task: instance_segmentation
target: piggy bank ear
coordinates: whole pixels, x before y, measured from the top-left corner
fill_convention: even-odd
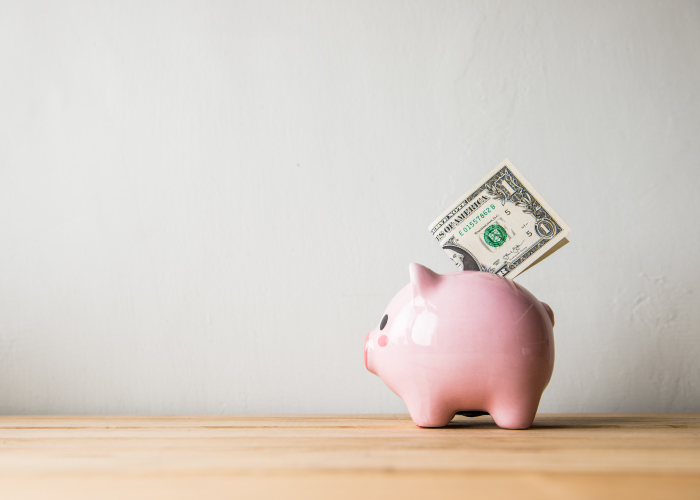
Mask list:
[[[409,266],[410,280],[414,291],[414,295],[425,295],[430,290],[436,286],[439,280],[439,275],[426,267],[416,263],[411,263]]]

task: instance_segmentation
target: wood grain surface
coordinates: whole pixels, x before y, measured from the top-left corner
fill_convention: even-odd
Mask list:
[[[459,416],[445,429],[420,429],[405,415],[307,416],[0,416],[0,499],[93,498],[97,499],[262,498],[344,499],[357,498],[463,498],[476,496],[494,498],[649,498],[700,499],[700,414],[655,414],[539,415],[532,429],[521,431],[499,429],[488,416],[471,419]]]

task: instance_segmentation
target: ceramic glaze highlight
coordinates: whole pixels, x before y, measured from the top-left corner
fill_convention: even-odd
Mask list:
[[[484,272],[468,271],[439,275],[418,264],[409,264],[411,283],[400,290],[387,307],[377,327],[368,333],[365,342],[365,364],[368,370],[381,378],[393,392],[403,399],[414,422],[420,427],[439,427],[447,425],[457,412],[489,412],[499,427],[514,429],[528,428],[533,422],[541,396],[551,377],[554,361],[553,314],[550,308],[521,286],[508,279]]]

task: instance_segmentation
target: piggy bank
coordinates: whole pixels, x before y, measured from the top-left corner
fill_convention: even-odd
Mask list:
[[[523,287],[506,278],[480,271],[464,271],[440,275],[419,264],[409,264],[410,283],[399,291],[389,304],[376,328],[368,333],[365,342],[365,364],[367,369],[381,378],[393,392],[403,399],[414,422],[421,427],[439,427],[447,425],[457,413],[469,416],[490,414],[498,426],[509,429],[524,429],[530,427],[534,419],[541,396],[551,377],[554,360],[553,326],[554,316],[549,306],[541,302]]]

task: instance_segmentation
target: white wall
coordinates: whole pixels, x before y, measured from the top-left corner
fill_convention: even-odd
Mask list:
[[[699,265],[698,199],[700,144],[700,4],[696,2],[492,2],[316,2],[243,2],[0,2],[0,413],[216,413],[403,412],[406,407],[363,365],[363,341],[394,293],[408,281],[408,262],[417,261],[444,273],[454,268],[426,231],[431,220],[505,157],[509,157],[572,228],[571,244],[517,280],[556,310],[556,367],[540,411],[700,411]]]

